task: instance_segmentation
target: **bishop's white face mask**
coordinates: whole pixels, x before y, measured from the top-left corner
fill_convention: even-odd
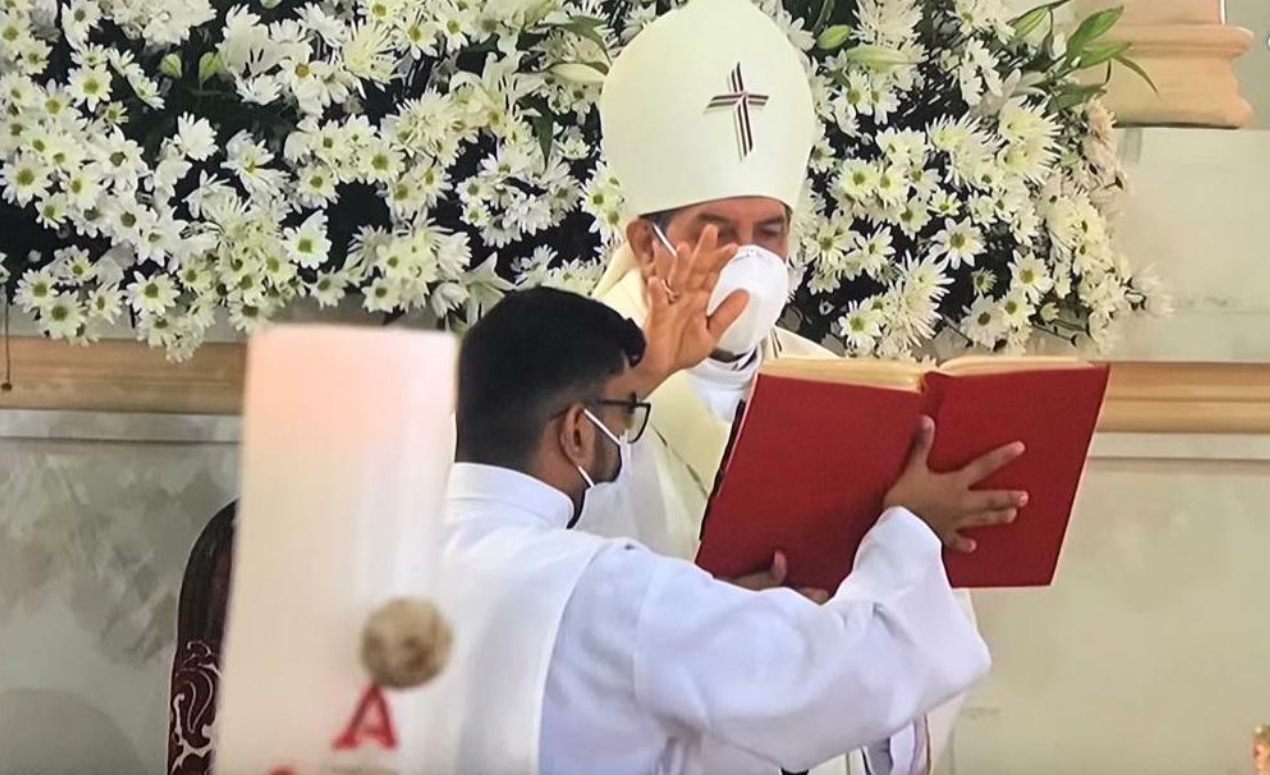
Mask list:
[[[583,508],[578,515],[579,519],[584,510],[593,510],[599,501],[616,495],[619,488],[630,479],[630,473],[632,469],[631,458],[631,444],[624,433],[621,438],[616,435],[588,409],[584,409],[584,414],[608,440],[617,445],[619,452],[619,467],[612,480],[597,482],[581,465],[575,467],[587,485],[587,490],[584,496]],[[568,527],[572,527],[579,520],[575,519]]]
[[[754,351],[773,330],[788,301],[790,276],[786,262],[773,252],[758,245],[750,244],[739,247],[736,256],[723,268],[707,309],[711,314],[733,291],[744,290],[750,295],[744,312],[724,333],[717,346],[718,350],[737,356],[745,355]],[[654,223],[654,232],[673,257],[675,250],[661,228]]]

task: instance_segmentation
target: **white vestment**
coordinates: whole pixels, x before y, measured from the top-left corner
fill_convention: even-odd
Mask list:
[[[607,539],[565,529],[574,509],[568,496],[529,476],[502,468],[457,463],[449,483],[440,598],[456,634],[452,662],[433,686],[429,774],[666,775],[678,774],[775,775],[780,769],[803,770],[868,742],[886,737],[982,678],[990,665],[987,648],[949,589],[938,539],[923,522],[901,508],[887,512],[864,540],[851,574],[828,603],[818,606],[790,590],[747,591],[715,579],[688,562],[659,555],[627,540]]]
[[[672,375],[649,399],[653,406],[647,438],[635,467],[639,475],[618,492],[606,494],[603,504],[588,504],[577,527],[605,536],[629,537],[661,553],[690,560],[696,556],[702,521],[732,427],[719,407],[721,390],[710,386],[711,371],[699,369]],[[884,749],[867,750],[873,775],[917,775],[932,768],[946,748],[964,697],[958,697],[895,737]],[[640,324],[648,313],[642,278],[626,245],[615,253],[595,297]],[[762,349],[761,358],[798,357],[836,357],[832,352],[788,331],[777,328]],[[974,616],[969,593],[958,590],[957,598],[973,622]],[[854,756],[845,768],[854,775],[863,775],[865,768]],[[843,769],[830,766],[819,769],[817,774],[830,775]],[[890,759],[890,766],[878,761]]]

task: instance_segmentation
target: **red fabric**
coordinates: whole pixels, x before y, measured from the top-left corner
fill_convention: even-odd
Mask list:
[[[204,775],[211,771],[216,705],[216,693],[219,677],[219,656],[204,641],[191,641],[181,645],[174,660],[171,682],[171,695],[168,752],[168,775]]]
[[[200,535],[191,551],[182,583],[178,615],[177,649],[174,656],[170,684],[168,762],[168,775],[206,775],[212,771],[220,661],[231,577],[236,503],[231,503],[213,517]]]

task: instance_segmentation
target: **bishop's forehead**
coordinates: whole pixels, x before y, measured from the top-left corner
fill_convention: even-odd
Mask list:
[[[817,123],[804,58],[773,20],[747,0],[691,0],[685,6],[664,15],[645,28],[617,57],[606,80],[600,106],[604,149],[633,214],[644,214],[706,201],[743,196],[766,196],[794,207],[798,203]]]

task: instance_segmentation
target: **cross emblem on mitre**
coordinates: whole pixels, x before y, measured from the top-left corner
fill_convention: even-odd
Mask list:
[[[750,107],[761,108],[767,104],[769,96],[749,92],[745,86],[740,63],[737,63],[729,76],[728,83],[730,91],[713,97],[706,109],[735,108],[735,122],[741,159],[744,159],[754,148],[754,139],[750,111]]]

